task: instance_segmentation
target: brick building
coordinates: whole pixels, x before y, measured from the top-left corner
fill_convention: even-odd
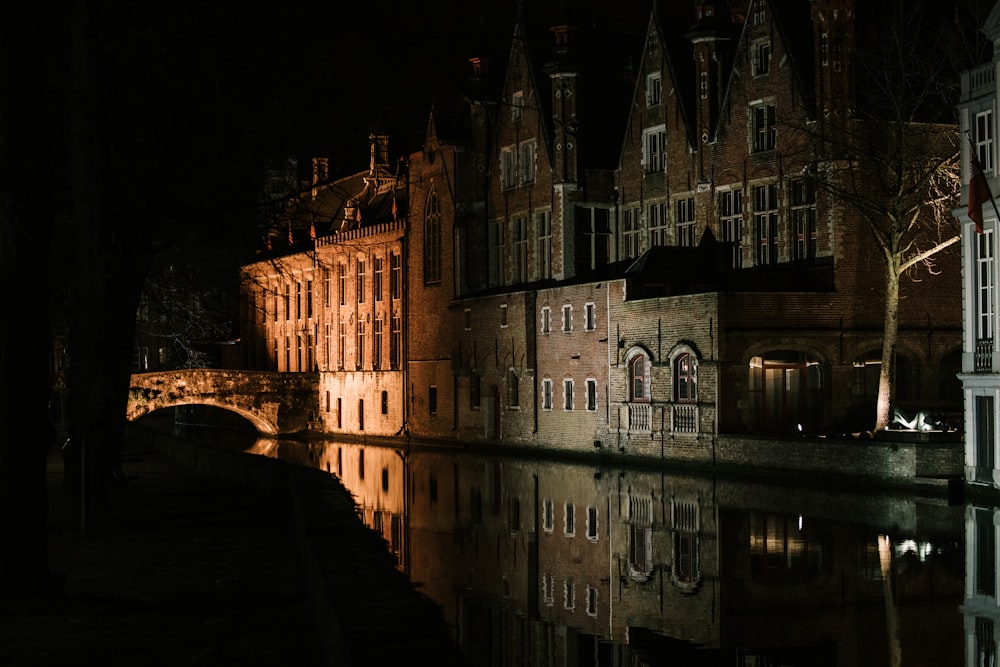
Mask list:
[[[388,258],[398,248],[403,273],[401,373],[331,374],[321,390],[347,402],[323,426],[338,433],[362,432],[355,404],[388,392],[390,411],[376,432],[467,443],[486,442],[711,460],[721,438],[845,433],[871,428],[881,353],[885,285],[883,263],[859,215],[816,183],[832,172],[809,129],[817,117],[852,108],[855,68],[851,60],[855,15],[853,1],[692,3],[688,7],[656,2],[646,22],[626,30],[599,19],[539,25],[525,6],[512,30],[509,53],[500,58],[475,57],[466,106],[459,112],[437,105],[429,117],[424,147],[407,160],[405,209],[377,240],[366,221],[357,230],[335,230],[315,242],[316,259],[358,244],[379,244]],[[946,250],[937,259],[935,273],[903,285],[897,356],[897,405],[909,409],[933,406],[960,413],[961,393],[955,380],[961,349],[958,256]],[[267,340],[296,349],[289,333],[265,334]],[[351,257],[347,280],[356,279],[359,258]],[[321,348],[326,320],[311,340]]]

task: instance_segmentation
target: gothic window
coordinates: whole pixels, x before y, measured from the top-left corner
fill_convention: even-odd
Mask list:
[[[650,367],[649,358],[643,351],[635,354],[630,358],[628,363],[629,383],[629,400],[632,402],[648,402],[650,399],[649,393],[650,387],[649,371]]]
[[[441,281],[441,213],[439,201],[436,190],[432,189],[429,195],[425,211],[424,248],[424,277],[425,283],[435,283]]]
[[[687,352],[683,352],[674,358],[673,367],[675,384],[674,385],[674,400],[678,402],[695,402],[697,398],[697,362],[693,354]]]

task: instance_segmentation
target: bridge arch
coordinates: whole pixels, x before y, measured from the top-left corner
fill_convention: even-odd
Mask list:
[[[132,374],[126,418],[132,421],[160,409],[186,405],[205,405],[229,410],[248,420],[261,433],[267,435],[280,435],[306,431],[318,412],[318,375],[313,373],[283,373],[260,371],[242,371],[211,369],[188,369],[172,371]]]

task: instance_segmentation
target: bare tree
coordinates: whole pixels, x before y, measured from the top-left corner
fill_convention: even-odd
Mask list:
[[[960,142],[955,115],[959,71],[968,66],[969,34],[977,27],[959,24],[955,10],[896,1],[881,6],[878,23],[856,26],[855,53],[856,99],[821,99],[821,111],[815,125],[803,129],[811,136],[818,158],[813,176],[818,189],[832,201],[846,205],[862,222],[883,264],[885,303],[881,362],[874,426],[877,431],[891,424],[895,382],[895,359],[900,311],[900,288],[902,279],[920,280],[922,272],[936,273],[936,256],[959,240],[959,226],[950,212],[958,202]]]

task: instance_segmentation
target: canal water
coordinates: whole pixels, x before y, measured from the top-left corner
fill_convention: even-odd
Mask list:
[[[877,488],[845,489],[707,475],[621,463],[600,465],[576,459],[477,452],[474,445],[461,449],[383,446],[316,440],[306,442],[255,438],[252,433],[186,426],[191,437],[328,471],[355,495],[359,519],[383,537],[398,566],[416,586],[440,604],[456,638],[476,665],[729,665],[771,667],[891,665],[955,665],[996,665],[997,509],[950,504],[947,498],[888,493]]]

